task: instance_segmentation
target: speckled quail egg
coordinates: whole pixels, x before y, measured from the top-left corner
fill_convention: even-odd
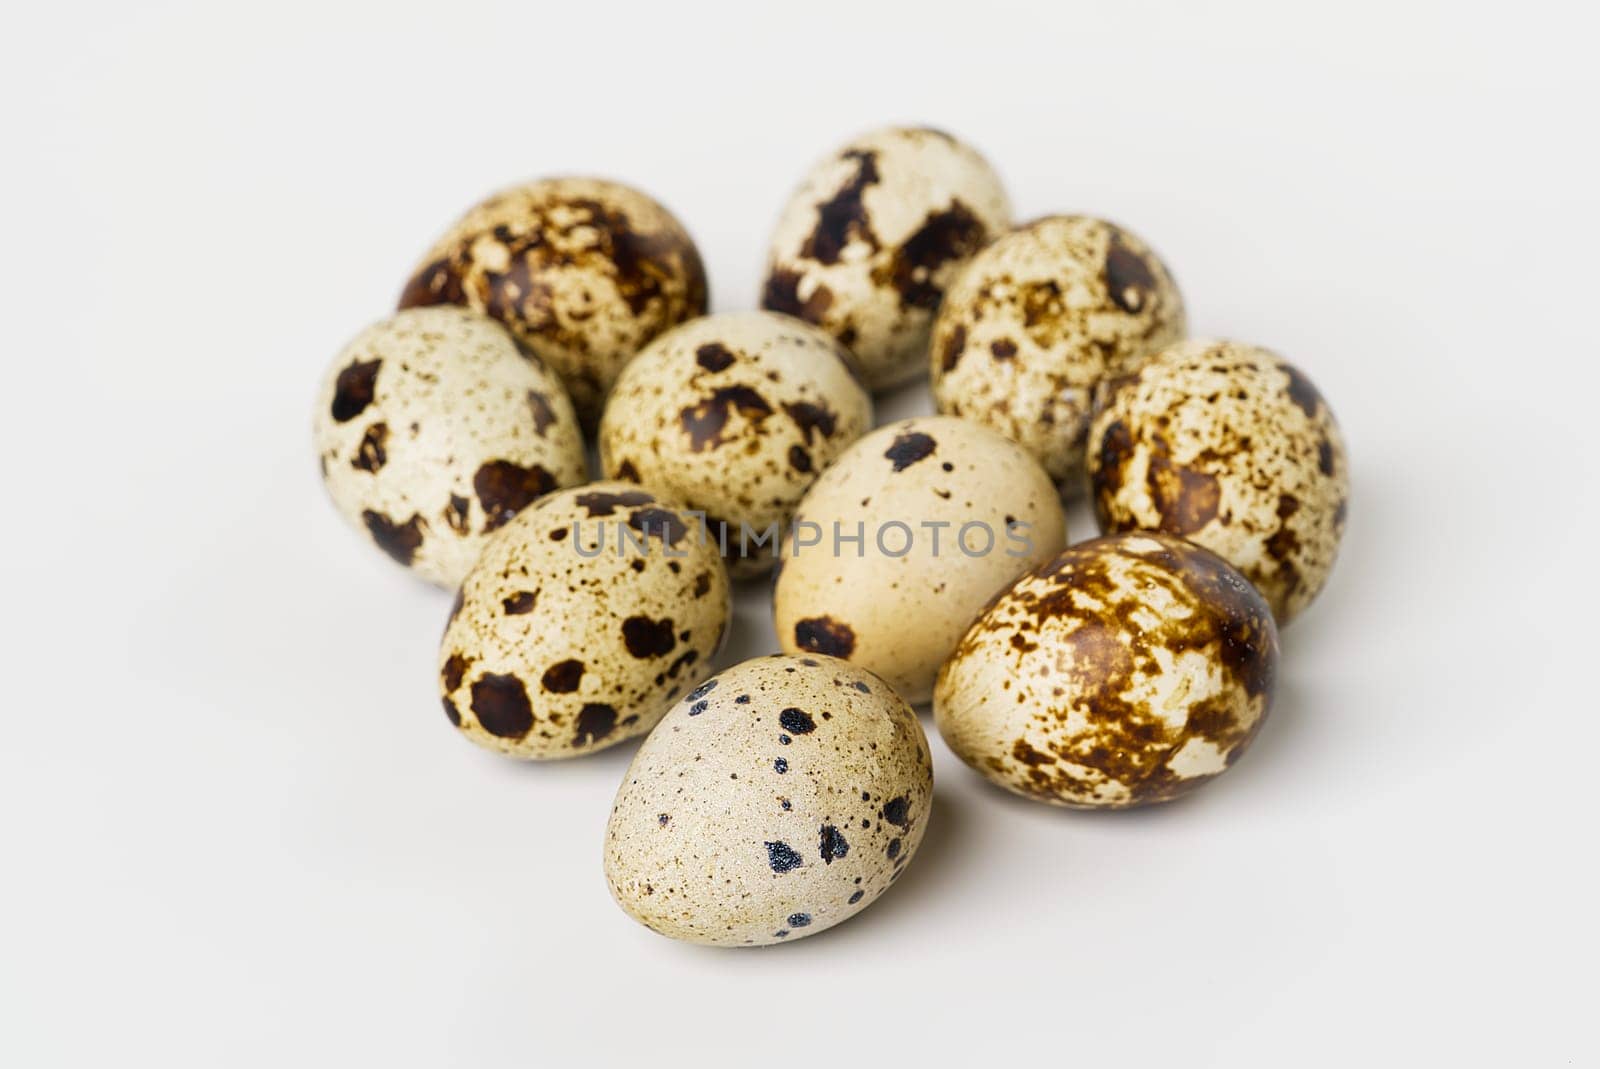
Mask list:
[[[423,259],[403,289],[400,308],[441,304],[465,305],[501,320],[522,344],[543,358],[564,379],[579,415],[589,425],[598,416],[604,396],[624,364],[655,335],[707,310],[708,292],[703,263],[689,234],[665,208],[644,193],[614,181],[589,178],[550,178],[506,189],[480,202],[444,234]]]
[[[1183,301],[1168,269],[1142,240],[1112,223],[1084,216],[1057,216],[1038,220],[997,239],[971,261],[947,292],[934,327],[930,349],[933,390],[938,411],[987,425],[1033,451],[1067,497],[1079,496],[1083,488],[1085,445],[1095,388],[1105,377],[1130,371],[1185,334],[1186,319]]]
[[[830,654],[863,666],[885,679],[909,702],[927,702],[938,669],[984,604],[1024,572],[1055,555],[1064,545],[1065,522],[1059,499],[1045,471],[1026,450],[991,430],[949,417],[923,417],[892,423],[869,433],[843,454],[803,499],[785,550],[773,597],[774,625],[784,651]]]
[[[1345,524],[1350,475],[1344,445],[1331,409],[1305,375],[1270,350],[1230,341],[1192,340],[1171,347],[1135,374],[1107,385],[1092,426],[1089,456],[1095,507],[1102,531],[1157,530],[1181,536],[1213,550],[1242,572],[1265,595],[1281,627],[1305,609],[1322,589],[1333,566]]]
[[[890,127],[860,136],[815,165],[784,208],[771,241],[762,307],[815,322],[837,337],[860,358],[866,385],[878,390],[906,382],[923,372],[930,325],[945,290],[964,261],[1010,225],[1010,203],[998,177],[977,151],[943,132],[926,128]]]
[[[871,426],[872,408],[869,395],[852,376],[846,355],[831,336],[794,318],[764,311],[715,315],[695,320],[656,340],[624,370],[606,407],[599,434],[601,459],[606,475],[660,488],[704,513],[737,579],[769,570],[781,531],[805,491],[839,452]]]
[[[545,492],[583,482],[588,473],[578,424],[561,382],[535,358],[524,356],[503,328],[490,319],[460,308],[406,310],[365,330],[335,358],[318,396],[312,425],[324,481],[338,509],[395,560],[438,585],[455,586],[477,558],[486,537]]]
[[[634,485],[601,482],[552,494],[516,517],[488,546],[464,582],[440,645],[440,689],[446,715],[471,741],[511,756],[532,759],[566,758],[594,751],[649,731],[675,699],[710,674],[712,658],[724,640],[731,612],[729,581],[718,551],[689,515]]]
[[[639,748],[618,792],[606,832],[604,871],[613,896],[627,913],[659,934],[696,943],[731,946],[766,945],[814,935],[866,909],[902,873],[921,841],[931,811],[932,775],[929,747],[914,713],[880,678],[833,658],[773,656],[743,662],[711,678],[677,704]]]
[[[1141,533],[1106,537],[1070,547],[1052,562],[1024,576],[979,617],[940,672],[934,703],[936,726],[960,759],[998,785],[1036,800],[1079,808],[1121,808],[1172,800],[1226,770],[1249,745],[1271,707],[1278,653],[1277,631],[1265,600],[1240,574],[1211,552],[1165,534]]]

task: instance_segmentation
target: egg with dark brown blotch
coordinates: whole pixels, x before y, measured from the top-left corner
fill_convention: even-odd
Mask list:
[[[1265,595],[1281,627],[1302,612],[1326,585],[1344,530],[1350,486],[1345,445],[1331,410],[1309,378],[1270,350],[1237,342],[1197,339],[1174,345],[1134,373],[1107,384],[1095,415],[1089,443],[1089,461],[1095,507],[1102,531],[1157,530],[1181,536],[1216,552],[1244,574]]]
[[[826,333],[794,318],[768,312],[742,312],[700,318],[659,337],[623,371],[608,402],[599,431],[600,458],[606,475],[665,490],[706,516],[736,578],[761,574],[771,567],[778,541],[801,497],[834,458],[872,425],[872,400],[851,373],[848,354]]]
[[[926,738],[914,713],[881,678],[833,658],[773,656],[746,661],[709,679],[675,705],[640,747],[621,784],[605,833],[604,872],[613,897],[630,916],[657,933],[687,942],[724,946],[755,946],[797,941],[832,927],[869,907],[904,872],[922,840],[932,809],[932,764]]]
[[[731,612],[730,584],[719,553],[693,517],[657,495],[628,484],[600,482],[551,494],[510,522],[489,544],[463,583],[439,647],[439,684],[446,716],[472,742],[520,759],[559,759],[586,754],[649,731],[674,700],[711,674],[711,660],[724,643]]]
[[[543,494],[587,479],[587,465],[577,421],[562,384],[537,358],[523,355],[507,332],[492,320],[462,308],[405,310],[365,330],[334,359],[317,398],[313,430],[324,482],[339,511],[389,556],[435,584],[455,586],[477,558],[486,538]]]
[[[807,319],[833,334],[859,357],[865,384],[874,391],[903,383],[924,372],[929,329],[944,292],[965,261],[1010,224],[1010,204],[1000,180],[986,161],[970,146],[942,131],[915,127],[890,127],[859,136],[814,166],[783,209],[771,241],[762,307]]]
[[[932,334],[930,353],[933,391],[938,411],[986,425],[1033,451],[1067,497],[1082,494],[1085,444],[1096,386],[1107,377],[1128,372],[1184,335],[1186,320],[1183,300],[1168,268],[1144,241],[1119,225],[1086,216],[1053,216],[1027,224],[1001,237],[975,257],[948,290]]]
[[[1279,648],[1276,628],[1267,602],[1239,573],[1210,551],[1165,534],[1130,533],[1080,543],[1018,581],[978,618],[940,672],[934,699],[935,721],[945,741],[962,760],[997,785],[1035,800],[1077,808],[1123,808],[1168,801],[1191,791],[1229,768],[1251,743],[1272,705]]]
[[[464,305],[503,321],[519,342],[544,359],[564,380],[581,419],[589,426],[598,417],[605,395],[625,363],[657,334],[708,309],[708,286],[701,258],[690,235],[672,214],[648,195],[616,181],[577,177],[543,179],[500,191],[474,206],[437,241],[409,278],[398,303],[401,308],[442,304]]]

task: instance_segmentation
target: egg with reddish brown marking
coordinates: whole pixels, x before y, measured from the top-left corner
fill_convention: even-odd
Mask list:
[[[603,868],[613,897],[631,917],[660,934],[688,942],[724,946],[757,946],[796,941],[833,927],[872,905],[905,870],[922,840],[932,808],[932,767],[927,741],[914,713],[894,691],[871,673],[832,658],[775,656],[746,661],[707,680],[674,707],[640,747],[619,789],[606,830]]]
[[[401,308],[442,304],[467,306],[499,319],[525,347],[537,354],[563,378],[581,419],[589,426],[598,417],[603,399],[624,364],[657,334],[707,310],[709,289],[700,255],[688,232],[670,212],[648,195],[618,182],[589,178],[549,178],[506,189],[475,205],[434,244],[410,277],[398,302]]]
[[[859,136],[814,166],[783,209],[771,241],[762,307],[802,318],[827,330],[858,355],[867,387],[878,391],[908,381],[924,372],[929,330],[943,294],[966,260],[1009,225],[1011,208],[1005,190],[992,168],[972,147],[944,132],[928,128],[890,127]]]
[[[1123,808],[1167,801],[1186,794],[1229,768],[1250,744],[1271,708],[1278,655],[1277,629],[1265,600],[1237,571],[1211,552],[1166,534],[1136,533],[1106,537],[1070,547],[1050,563],[1024,576],[978,618],[940,673],[933,702],[938,729],[954,753],[993,783],[1037,801],[1079,808]]]
[[[1350,473],[1343,440],[1328,403],[1303,373],[1269,350],[1232,341],[1192,340],[1172,346],[1135,373],[1108,384],[1094,418],[1089,455],[1095,507],[1102,531],[1160,530],[1209,547],[1241,571],[1265,596],[1281,626],[1298,616],[1322,590],[1333,567],[1345,525]]]
[[[711,660],[725,639],[731,611],[729,581],[719,553],[690,515],[654,494],[628,484],[600,482],[550,495],[509,523],[489,545],[463,583],[439,648],[439,682],[445,713],[472,742],[520,759],[559,759],[586,754],[649,731],[674,700],[711,674]]]
[[[403,311],[365,330],[335,358],[318,393],[313,430],[324,482],[339,511],[390,557],[433,583],[454,587],[475,561],[487,537],[543,494],[587,479],[587,464],[574,411],[559,380],[537,358],[524,355],[500,324],[465,309],[437,308]]]
[[[1184,303],[1170,272],[1150,247],[1136,235],[1109,222],[1085,216],[1053,216],[1017,228],[981,251],[953,283],[939,311],[930,346],[933,391],[938,410],[994,429],[1034,452],[1066,496],[1079,496],[1083,490],[1085,446],[1095,389],[1106,377],[1131,371],[1185,333]]]
[[[760,574],[770,569],[777,543],[802,495],[839,453],[871,426],[871,398],[852,375],[848,355],[827,333],[791,317],[768,312],[719,314],[695,320],[657,339],[624,370],[605,409],[598,438],[605,475],[662,489],[705,514],[736,578]]]

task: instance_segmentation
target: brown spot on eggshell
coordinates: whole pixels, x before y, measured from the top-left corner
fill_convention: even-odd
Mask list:
[[[803,619],[796,623],[794,633],[796,645],[801,649],[847,659],[854,649],[854,634],[849,625],[826,616]]]
[[[515,739],[523,737],[533,726],[533,712],[522,680],[513,675],[489,673],[481,677],[472,684],[470,706],[479,725],[490,734],[503,739]]]
[[[419,515],[413,515],[403,523],[398,523],[388,516],[373,510],[365,510],[362,514],[363,521],[372,539],[384,552],[403,565],[410,565],[419,547],[423,544],[425,523]]]
[[[380,421],[374,423],[367,428],[358,446],[356,455],[351,462],[353,468],[370,473],[377,473],[388,460],[385,447],[389,432],[386,424]]]
[[[556,482],[552,474],[539,465],[522,466],[507,460],[493,460],[482,465],[473,476],[474,491],[485,513],[485,531],[492,531],[501,527],[518,512],[546,493],[555,488]]]
[[[374,399],[377,375],[383,362],[379,358],[365,361],[357,360],[342,369],[337,377],[334,395],[330,410],[333,419],[341,423],[350,421],[364,412]]]
[[[918,431],[910,431],[897,436],[883,455],[891,461],[895,472],[900,472],[933,454],[938,444],[929,434]]]

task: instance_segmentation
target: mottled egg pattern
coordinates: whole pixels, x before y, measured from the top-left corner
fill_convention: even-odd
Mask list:
[[[777,537],[760,546],[741,543],[740,524],[757,533],[786,524],[804,492],[841,451],[872,425],[871,398],[850,373],[847,356],[831,336],[791,317],[762,311],[712,316],[693,321],[656,340],[629,365],[615,386],[600,427],[600,454],[605,474],[667,491],[692,508],[704,511],[719,542],[726,541],[735,578],[759,574],[770,568]]]
[[[744,662],[708,680],[676,705],[642,744],[622,783],[607,827],[604,868],[612,894],[626,912],[659,934],[696,943],[735,946],[766,945],[807,937],[837,924],[870,905],[904,870],[925,833],[932,800],[932,764],[924,733],[908,705],[871,673],[830,658],[774,656]]]
[[[977,255],[949,289],[934,327],[930,348],[933,391],[938,410],[989,426],[1033,451],[1068,497],[1082,493],[1085,445],[1095,388],[1106,376],[1128,372],[1184,335],[1186,321],[1183,301],[1168,269],[1140,238],[1111,223],[1081,215],[1043,218],[1003,236]]]
[[[928,701],[937,671],[985,603],[1024,572],[1054,556],[1064,545],[1065,525],[1059,498],[1048,476],[1028,452],[991,430],[946,416],[903,420],[872,431],[844,453],[803,499],[774,590],[774,623],[782,648],[792,653],[819,652],[845,658],[880,675],[911,703]],[[862,541],[834,546],[834,530]],[[821,538],[820,545],[802,545],[803,540]]]
[[[1333,566],[1345,524],[1350,482],[1345,448],[1331,409],[1307,377],[1270,350],[1228,341],[1194,340],[1173,346],[1135,374],[1108,384],[1094,419],[1089,454],[1094,503],[1102,531],[1158,530],[1182,536],[1214,551],[1235,566],[1264,594],[1282,626],[1304,610],[1322,589]]]
[[[1006,789],[1047,803],[1084,808],[1120,808],[1171,800],[1226,770],[1247,747],[1270,709],[1278,654],[1277,632],[1268,605],[1243,577],[1211,552],[1163,534],[1127,534],[1073,545],[1052,562],[1021,579],[978,619],[940,673],[935,699],[936,725],[952,750],[974,769]]]
[[[581,755],[649,731],[673,700],[710,674],[712,658],[724,641],[731,611],[729,580],[718,553],[692,518],[635,485],[601,482],[552,494],[518,516],[490,543],[464,582],[440,645],[439,678],[445,714],[471,741],[517,758],[550,759]]]
[[[406,310],[366,330],[335,358],[318,395],[312,427],[324,481],[338,509],[390,557],[438,585],[455,586],[476,559],[486,537],[546,492],[582,482],[588,473],[578,424],[561,382],[535,358],[525,357],[502,327],[481,315],[457,308]]]
[[[407,282],[399,302],[401,308],[441,304],[463,305],[493,315],[562,376],[581,418],[589,424],[597,417],[605,394],[626,361],[658,333],[707,310],[708,288],[702,261],[690,235],[666,209],[643,193],[616,182],[587,178],[557,178],[537,181],[502,191],[477,204],[435,244]]]
[[[965,261],[1010,224],[1010,204],[997,175],[977,152],[944,132],[925,128],[886,128],[855,139],[815,166],[784,208],[772,239],[762,307],[800,317],[828,329],[859,357],[867,386],[878,390],[912,379],[922,372],[932,318],[947,286]]]

